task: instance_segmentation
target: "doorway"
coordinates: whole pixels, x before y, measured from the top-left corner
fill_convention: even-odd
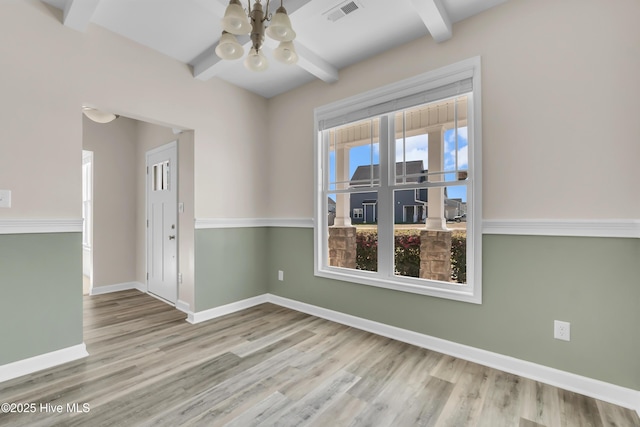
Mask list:
[[[177,219],[178,209],[178,171],[177,140],[146,152],[146,164],[147,182],[146,186],[147,200],[147,282],[148,292],[173,304],[177,302],[178,290],[178,223]]]

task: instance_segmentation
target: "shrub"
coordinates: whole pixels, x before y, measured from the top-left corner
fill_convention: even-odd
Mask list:
[[[460,283],[466,283],[466,268],[467,264],[466,251],[466,233],[458,232],[454,232],[452,236],[451,262],[452,264],[452,281]]]
[[[419,277],[420,269],[420,237],[419,230],[400,230],[395,232],[395,273],[402,276]],[[378,245],[376,229],[357,231],[356,238],[357,247],[356,256],[356,269],[371,271],[377,271]],[[452,235],[451,262],[452,271],[451,282],[466,283],[466,232],[454,231]]]
[[[372,271],[377,271],[377,251],[378,247],[377,236],[377,231],[367,230],[369,231],[357,231],[356,238],[357,247],[356,250],[356,268],[361,270]]]
[[[420,267],[420,235],[412,230],[404,230],[395,232],[395,273],[402,276],[419,277]]]

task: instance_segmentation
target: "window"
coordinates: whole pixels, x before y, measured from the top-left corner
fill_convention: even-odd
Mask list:
[[[169,190],[169,160],[163,162],[152,165],[152,191],[164,191]]]
[[[480,58],[475,58],[316,109],[316,179],[315,274],[319,276],[405,291],[477,303],[481,303],[481,187]],[[327,200],[335,201],[335,216],[331,225],[326,221]]]

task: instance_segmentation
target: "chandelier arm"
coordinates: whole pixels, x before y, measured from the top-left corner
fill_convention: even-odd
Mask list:
[[[271,19],[271,13],[269,13],[269,8],[270,0],[267,0],[265,12],[265,14],[262,20],[264,23],[265,19],[266,21],[270,21]]]

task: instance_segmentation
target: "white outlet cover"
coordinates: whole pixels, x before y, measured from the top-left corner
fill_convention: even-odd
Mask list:
[[[279,270],[278,273],[278,279],[279,281],[283,281],[284,279],[284,272],[281,270]]]
[[[0,208],[10,208],[11,206],[11,190],[0,190]]]
[[[554,320],[554,338],[559,340],[570,341],[570,324],[569,322]]]

